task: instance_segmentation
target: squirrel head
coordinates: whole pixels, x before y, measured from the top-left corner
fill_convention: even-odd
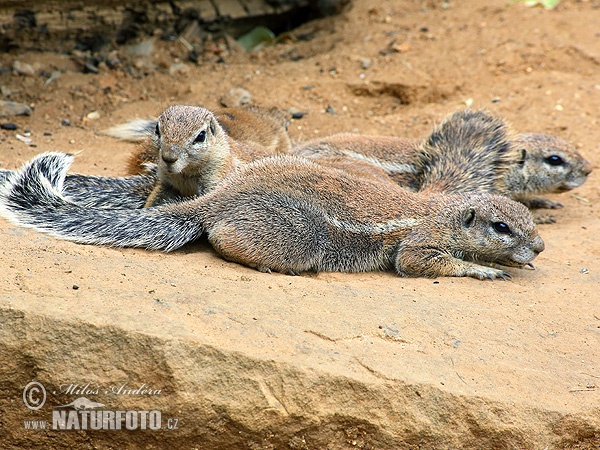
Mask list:
[[[592,170],[591,164],[577,152],[571,143],[557,136],[546,134],[529,133],[519,135],[515,140],[515,144],[521,153],[521,161],[507,175],[507,183],[512,190],[518,189],[524,193],[529,194],[556,193],[571,190],[583,184]]]
[[[527,265],[545,248],[544,243],[539,235],[530,212],[524,205],[502,196],[486,194],[462,195],[455,197],[455,201],[448,202],[446,207],[457,212],[454,218],[458,232],[449,237],[457,250],[455,256],[476,262],[491,263],[496,263],[507,266],[520,267]]]
[[[159,169],[166,173],[175,174],[197,174],[199,167],[205,165],[207,161],[217,161],[229,154],[229,146],[227,138],[222,128],[213,113],[203,107],[176,105],[168,108],[159,116],[154,130],[152,139],[159,150],[159,156],[158,161]]]

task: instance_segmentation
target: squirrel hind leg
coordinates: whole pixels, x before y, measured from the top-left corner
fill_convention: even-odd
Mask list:
[[[276,272],[293,275],[297,275],[302,272],[315,271],[319,269],[322,257],[318,233],[314,228],[289,226],[292,219],[286,220],[286,216],[278,214],[268,215],[250,212],[248,220],[240,214],[241,209],[236,212],[236,208],[231,208],[232,214],[227,218],[221,218],[206,228],[209,241],[216,251],[226,259],[254,268],[262,272]]]

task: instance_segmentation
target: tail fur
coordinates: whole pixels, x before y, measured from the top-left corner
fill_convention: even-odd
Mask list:
[[[484,111],[475,111],[466,109],[453,114],[442,122],[425,141],[422,148],[422,158],[421,167],[424,167],[423,181],[420,190],[439,191],[454,193],[485,192],[499,194],[506,194],[503,178],[507,170],[519,161],[520,157],[513,144],[514,139],[508,126],[503,120]]]
[[[156,182],[156,170],[151,170],[147,174],[124,177],[105,177],[86,175],[67,175],[63,183],[63,195],[83,207],[125,209],[137,209],[143,207]],[[0,169],[0,185],[17,173],[16,171]]]
[[[0,214],[13,223],[47,233],[63,239],[85,244],[107,245],[121,247],[138,247],[171,251],[200,237],[203,231],[202,219],[196,209],[172,204],[155,208],[135,209],[118,209],[92,208],[76,203],[63,192],[66,173],[73,159],[71,155],[56,153],[47,153],[35,157],[21,169],[10,174],[7,180],[0,188]]]
[[[131,121],[105,130],[104,133],[115,138],[131,142],[141,142],[148,138],[154,131],[158,122],[158,119],[136,119]]]

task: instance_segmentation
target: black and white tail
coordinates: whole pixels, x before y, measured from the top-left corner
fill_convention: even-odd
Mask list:
[[[199,238],[203,231],[201,216],[193,204],[170,204],[155,208],[129,209],[94,208],[74,202],[64,191],[66,173],[73,159],[71,155],[59,153],[47,153],[35,157],[21,169],[8,175],[7,179],[0,187],[0,214],[15,224],[31,228],[64,239],[85,244],[107,245],[121,247],[138,247],[171,251]]]
[[[156,170],[152,167],[146,174],[123,177],[107,177],[75,174],[67,175],[64,180],[62,194],[70,200],[82,206],[97,208],[137,209],[143,207],[156,182]],[[18,171],[0,169],[0,185],[9,180]]]

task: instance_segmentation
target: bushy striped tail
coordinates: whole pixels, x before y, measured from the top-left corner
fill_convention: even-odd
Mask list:
[[[141,142],[145,140],[154,133],[158,120],[156,119],[135,119],[133,120],[110,128],[104,131],[105,134],[118,139],[130,142]]]
[[[452,114],[441,123],[424,142],[421,151],[422,156],[420,166],[424,168],[421,190],[452,193],[468,193],[485,192],[505,195],[504,177],[507,171],[519,161],[520,157],[513,143],[514,138],[508,125],[500,118],[483,111],[476,111],[467,109]]]
[[[131,209],[143,208],[156,182],[156,170],[150,170],[147,174],[124,177],[106,177],[74,174],[65,176],[62,195],[81,206],[96,208]],[[0,169],[0,186],[18,171]]]
[[[138,247],[171,251],[199,238],[203,231],[200,209],[192,202],[165,205],[160,207],[140,209],[120,209],[94,208],[76,203],[64,193],[66,173],[72,161],[72,156],[59,153],[46,153],[36,157],[19,170],[11,173],[0,188],[0,214],[15,224],[48,233],[59,238],[85,244],[106,245],[120,247]]]

